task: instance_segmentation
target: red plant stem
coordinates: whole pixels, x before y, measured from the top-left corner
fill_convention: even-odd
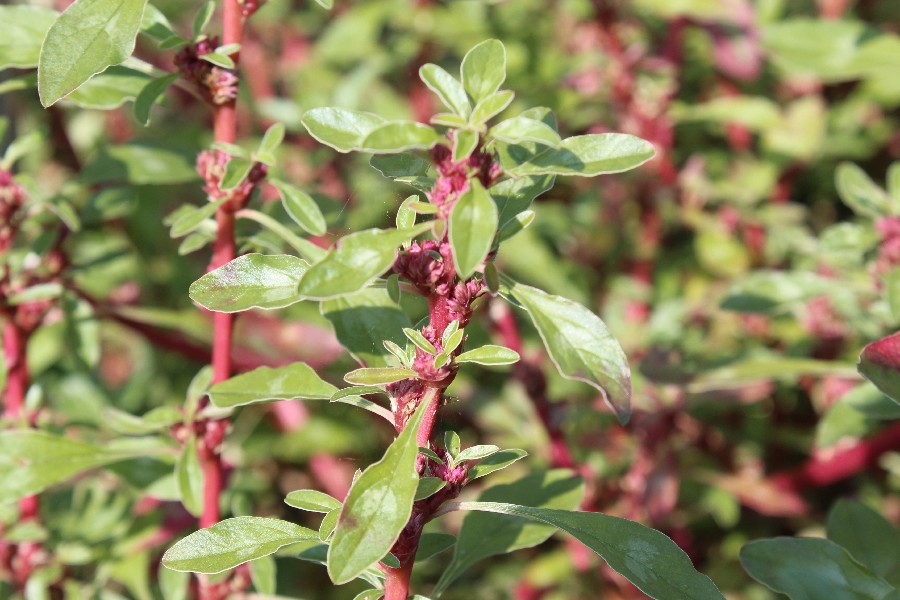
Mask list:
[[[775,474],[770,477],[771,482],[780,488],[789,491],[798,492],[805,488],[827,486],[852,476],[866,469],[876,465],[881,455],[891,450],[900,450],[900,423],[894,423],[870,438],[861,441],[854,446],[825,457],[813,457],[800,467],[784,472]]]
[[[200,527],[210,527],[220,520],[219,503],[224,481],[222,460],[217,448],[224,430],[217,422],[209,422],[206,434],[198,447],[204,479],[203,490],[203,505],[200,520]],[[232,368],[231,358],[233,339],[233,315],[226,313],[214,313],[213,320],[214,329],[212,355],[213,383],[222,382],[230,377]],[[216,217],[218,227],[209,269],[218,268],[233,259],[235,254],[234,226],[235,220],[234,207],[227,203],[218,209]],[[243,36],[243,17],[239,0],[223,0],[223,45],[240,44]],[[216,142],[234,143],[236,139],[236,102],[233,100],[216,108],[214,114],[214,138]],[[212,600],[218,593],[215,587],[203,580],[200,587],[200,596],[205,600]],[[232,55],[235,65],[238,61],[238,52]]]
[[[411,559],[400,567],[395,569],[391,568],[386,569],[385,588],[384,600],[407,600],[409,592],[409,586],[414,560]]]

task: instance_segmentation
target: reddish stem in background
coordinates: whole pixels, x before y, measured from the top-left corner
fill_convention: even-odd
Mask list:
[[[876,465],[881,455],[889,451],[900,449],[900,423],[894,423],[875,435],[849,448],[825,457],[813,457],[804,464],[792,470],[772,475],[769,480],[777,486],[787,491],[798,492],[806,488],[827,486],[859,473]]]
[[[219,502],[224,483],[223,465],[218,449],[225,427],[224,423],[210,421],[207,432],[198,447],[204,479],[203,488],[203,506],[200,521],[200,527],[209,527],[220,521]],[[232,314],[216,312],[213,316],[214,334],[212,354],[213,383],[222,382],[230,377],[232,368],[231,359],[234,319]],[[232,260],[235,254],[234,224],[235,220],[234,207],[227,203],[218,209],[216,217],[218,227],[209,270],[217,268]],[[237,133],[236,102],[232,100],[224,104],[215,107],[213,128],[215,142],[235,143]],[[243,37],[243,17],[241,4],[236,0],[223,0],[223,45],[240,44]],[[201,580],[200,596],[205,600],[212,600],[220,595],[216,585],[211,585],[205,580]],[[239,53],[233,53],[232,58],[237,66]]]
[[[3,339],[4,357],[6,362],[7,376],[6,388],[4,392],[4,418],[13,421],[20,418],[24,409],[24,402],[29,382],[26,351],[27,343],[27,333],[11,319],[6,322],[3,332]],[[34,419],[29,415],[29,423]]]

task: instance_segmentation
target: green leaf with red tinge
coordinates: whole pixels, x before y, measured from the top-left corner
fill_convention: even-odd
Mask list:
[[[900,403],[900,332],[867,345],[861,352],[857,368],[860,373],[869,380],[881,391],[895,401]]]

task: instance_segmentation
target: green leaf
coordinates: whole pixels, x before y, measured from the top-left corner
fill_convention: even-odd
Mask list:
[[[468,127],[468,123],[466,119],[455,114],[449,113],[439,113],[434,115],[430,119],[430,123],[434,125],[445,126],[451,128],[455,128],[459,129]]]
[[[257,151],[258,153],[275,152],[284,140],[286,128],[283,123],[277,122],[267,129],[260,143]]]
[[[650,160],[655,154],[652,144],[637,137],[625,134],[609,133],[584,135],[567,138],[561,142],[558,148],[547,148],[541,145],[532,153],[519,146],[510,146],[510,154],[518,163],[507,168],[508,172],[515,175],[538,175],[542,174],[588,176],[622,172],[632,169]],[[516,154],[515,148],[524,150],[524,153]]]
[[[454,162],[459,162],[470,156],[478,146],[481,138],[477,132],[470,130],[463,129],[456,132],[456,136],[453,146],[453,152],[452,157]]]
[[[630,369],[626,355],[600,318],[584,307],[577,303],[510,280],[508,284],[512,295],[528,312],[543,341],[552,360],[563,377],[585,382],[599,390],[620,421],[626,423],[630,415],[631,383]]]
[[[66,480],[84,471],[127,458],[128,454],[113,452],[85,443],[35,430],[13,430],[0,432],[0,481],[5,482],[0,488],[0,504],[37,494],[51,486]]]
[[[501,346],[491,345],[486,345],[479,348],[464,352],[455,358],[453,362],[460,363],[464,363],[469,362],[484,365],[502,365],[513,364],[519,360],[519,354],[513,350]]]
[[[504,468],[527,456],[527,452],[521,449],[506,449],[498,452],[486,458],[476,465],[470,468],[467,474],[467,480],[472,481]]]
[[[235,65],[234,61],[229,56],[215,52],[200,55],[199,58],[219,67],[226,69],[234,69]]]
[[[58,13],[53,10],[39,6],[21,5],[0,6],[0,21],[4,25],[3,34],[0,38],[0,71],[9,67],[24,68],[31,68],[37,66],[42,43],[48,31],[58,17]]]
[[[867,600],[886,597],[894,588],[866,567],[855,561],[846,550],[829,540],[810,538],[782,538],[752,541],[741,549],[740,560],[743,567],[753,578],[775,591],[783,593],[794,600],[826,598],[830,600]]]
[[[223,198],[214,202],[209,202],[198,207],[191,207],[191,210],[184,212],[172,225],[170,231],[170,237],[175,238],[181,237],[195,230],[201,226],[205,220],[210,218],[216,213],[218,209],[229,198]]]
[[[833,285],[833,281],[816,273],[800,271],[780,271],[758,270],[743,277],[734,284],[721,303],[721,308],[734,311],[765,314],[783,310],[827,292]]]
[[[309,267],[307,262],[291,255],[272,255],[248,254],[239,257],[201,277],[190,286],[189,293],[191,299],[207,309],[222,312],[237,312],[254,308],[269,309],[280,308],[294,303],[302,299],[297,292],[297,285]]]
[[[195,153],[179,146],[171,146],[161,143],[145,141],[140,141],[102,148],[95,159],[89,163],[79,175],[79,181],[86,185],[122,180],[138,185],[159,185],[183,183],[197,181],[199,176],[195,168]]]
[[[183,447],[176,462],[175,470],[177,483],[180,497],[185,508],[195,517],[199,517],[203,509],[203,491],[204,479],[196,446],[196,437],[191,434]]]
[[[398,153],[413,149],[428,150],[444,138],[433,128],[425,124],[409,121],[393,121],[382,124],[371,130],[361,141],[358,149],[366,152],[381,153]]]
[[[170,428],[171,426],[184,420],[183,412],[173,406],[162,406],[151,410],[142,416],[136,416],[124,411],[109,407],[104,408],[102,412],[104,424],[114,431],[127,435],[144,435]]]
[[[436,477],[421,477],[419,480],[414,499],[416,501],[428,498],[445,487],[447,483],[446,481]]]
[[[381,367],[379,368],[367,368],[357,369],[348,373],[344,376],[344,380],[348,383],[355,385],[383,385],[418,376],[415,370],[397,367]]]
[[[312,137],[340,152],[344,153],[359,149],[360,142],[372,131],[387,121],[377,114],[338,108],[315,108],[306,112],[301,119],[303,124]]]
[[[506,50],[502,43],[495,39],[489,39],[478,44],[468,51],[461,64],[460,70],[463,87],[476,103],[497,91],[506,78]]]
[[[421,536],[415,558],[416,562],[423,561],[449,549],[455,545],[456,541],[456,537],[450,534],[434,532],[426,532]]]
[[[311,235],[323,235],[326,231],[327,227],[324,216],[313,198],[295,186],[281,180],[273,179],[269,181],[279,190],[283,207],[292,220]]]
[[[474,179],[469,181],[469,188],[461,195],[452,209],[449,219],[449,238],[458,275],[464,280],[470,277],[487,256],[493,244],[493,240],[498,224],[498,214],[496,205],[490,195],[478,181]]]
[[[310,299],[325,300],[357,292],[370,284],[392,265],[400,245],[431,228],[431,224],[425,223],[413,228],[401,230],[395,229],[386,230],[372,229],[354,233],[343,237],[334,248],[322,259],[313,265],[301,276],[297,292],[300,296]]]
[[[452,333],[444,342],[444,346],[443,353],[447,354],[451,353],[457,349],[462,342],[465,335],[464,330],[459,330]]]
[[[456,462],[460,463],[464,461],[476,461],[481,460],[499,452],[500,448],[494,445],[478,445],[467,448],[461,452],[455,457]]]
[[[456,114],[462,117],[468,117],[472,109],[467,97],[466,92],[461,83],[449,73],[437,65],[429,63],[419,68],[419,77],[431,91],[435,93],[444,105]]]
[[[320,308],[322,315],[330,321],[340,342],[356,360],[369,367],[384,367],[389,366],[388,358],[391,353],[381,343],[386,340],[402,344],[406,342],[402,329],[411,326],[409,319],[396,303],[391,300],[386,290],[377,288],[368,288],[359,292],[322,302]]]
[[[290,492],[283,501],[290,506],[306,511],[322,513],[328,513],[341,507],[341,502],[327,494],[316,490],[307,489]]]
[[[350,581],[380,560],[388,553],[411,515],[413,501],[418,484],[418,477],[415,466],[418,450],[416,439],[420,424],[430,403],[437,401],[438,392],[430,392],[425,395],[404,429],[389,447],[381,460],[367,468],[353,483],[343,506],[327,557],[328,573],[334,583],[340,584]]]
[[[892,335],[865,346],[860,354],[857,368],[860,374],[873,383],[877,388],[896,402],[900,403],[900,332]]]
[[[397,212],[395,222],[397,229],[403,229],[410,228],[416,225],[417,213],[412,207],[413,204],[418,204],[418,195],[414,194],[406,198],[401,204]]]
[[[278,367],[261,367],[213,385],[209,390],[209,397],[213,404],[221,408],[227,408],[261,402],[295,399],[320,400],[329,400],[337,390],[335,386],[322,380],[310,366],[300,361],[289,365]]]
[[[322,520],[318,531],[319,539],[324,542],[328,540],[335,528],[340,514],[340,508],[328,512]]]
[[[277,587],[276,582],[277,578],[276,563],[272,556],[267,556],[253,560],[250,564],[250,570],[251,580],[256,591],[264,595],[274,595]]]
[[[535,546],[544,542],[554,533],[553,528],[542,524],[532,524],[518,518],[477,513],[470,513],[465,517],[460,531],[452,560],[445,570],[435,588],[433,595],[438,596],[467,569],[485,558]],[[563,509],[575,509],[581,501],[584,490],[583,482],[567,470],[554,470],[549,472],[531,474],[512,483],[495,486],[481,493],[478,500],[488,502],[516,501],[541,507]]]
[[[534,142],[558,148],[562,141],[558,133],[543,122],[520,115],[503,121],[491,128],[489,134],[496,139],[513,144],[524,142]]]
[[[428,458],[432,460],[438,464],[443,464],[443,460],[432,450],[428,448],[423,447],[419,447],[419,453]]]
[[[888,196],[884,190],[875,184],[863,170],[855,164],[844,162],[839,164],[835,172],[835,183],[838,193],[845,204],[860,216],[876,218],[889,214],[890,209]]]
[[[863,22],[846,19],[832,20],[802,17],[776,20],[762,28],[762,46],[775,65],[788,73],[809,77],[811,75],[829,82],[841,81],[854,78],[858,75],[853,65],[860,43],[865,33],[865,26]]]
[[[235,188],[243,182],[248,176],[253,165],[252,161],[244,158],[236,157],[232,157],[226,165],[224,174],[221,180],[220,187],[223,190],[230,190]]]
[[[209,23],[215,11],[216,4],[213,0],[208,0],[202,4],[192,23],[192,33],[194,38],[199,37],[203,32]]]
[[[647,595],[658,600],[725,600],[710,578],[695,570],[688,556],[669,538],[660,532],[630,520],[591,512],[577,512],[547,508],[538,508],[493,502],[462,502],[459,509],[484,511],[519,517],[558,528],[572,535],[606,561],[612,569],[622,575]],[[780,560],[784,555],[780,553],[769,553],[771,557]],[[457,549],[462,546],[462,534]],[[835,598],[835,596],[827,595],[822,597]]]
[[[477,103],[469,118],[469,122],[473,125],[480,126],[507,108],[514,98],[515,94],[511,91],[507,90],[501,90],[487,96]]]
[[[900,537],[900,531],[893,527],[884,517],[861,502],[841,499],[829,511],[827,522],[827,538],[846,549],[855,560],[872,570],[875,574],[896,585],[900,584],[900,546],[897,542]]]
[[[444,446],[448,453],[454,458],[460,452],[461,442],[459,435],[454,431],[451,430],[444,433]]]
[[[127,101],[135,100],[150,79],[147,75],[132,69],[120,66],[113,66],[103,72],[92,77],[66,97],[66,101],[77,105],[82,108],[102,110],[110,110],[118,107]]]
[[[134,104],[134,115],[137,121],[145,126],[149,123],[151,108],[172,84],[180,77],[180,73],[173,73],[168,75],[151,80],[145,85],[136,98]]]
[[[211,574],[219,573],[249,561],[272,554],[283,546],[304,541],[318,540],[317,532],[283,520],[258,517],[237,517],[224,520],[208,528],[197,531],[180,540],[166,551],[162,558],[162,564],[171,570]]]
[[[400,154],[382,155],[374,155],[370,160],[370,165],[388,178],[395,179],[403,178],[420,177],[426,176],[430,168],[429,162],[415,155],[406,153],[398,153]]]
[[[331,10],[333,6],[333,0],[315,0],[317,4],[326,9],[327,10]]]
[[[41,48],[38,67],[38,86],[41,102],[44,107],[50,106],[73,91],[93,76],[109,67],[123,62],[132,54],[143,13],[146,0],[77,0],[66,9],[51,26]]]
[[[406,337],[416,346],[425,352],[434,355],[438,353],[433,344],[425,338],[423,334],[416,330],[411,328],[404,328],[403,331]]]

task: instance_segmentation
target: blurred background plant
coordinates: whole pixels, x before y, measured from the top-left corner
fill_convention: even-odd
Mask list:
[[[587,482],[582,508],[637,519],[669,534],[728,597],[755,600],[776,597],[742,569],[740,551],[752,539],[803,534],[828,538],[893,587],[900,585],[900,535],[883,524],[900,522],[900,406],[856,374],[856,360],[863,346],[895,331],[900,321],[900,149],[897,124],[900,101],[900,5],[891,0],[473,1],[376,0],[338,3],[329,11],[314,3],[268,0],[249,23],[240,50],[238,140],[256,148],[267,125],[278,120],[288,127],[277,157],[281,170],[310,195],[326,219],[323,246],[339,231],[388,225],[409,188],[383,178],[362,155],[341,155],[312,141],[299,121],[304,111],[327,104],[424,122],[440,108],[416,75],[421,64],[454,65],[475,42],[496,37],[507,46],[508,87],[518,94],[508,113],[540,104],[555,110],[563,136],[614,131],[637,135],[654,143],[658,156],[635,172],[595,179],[566,178],[534,204],[535,223],[505,243],[496,264],[515,279],[579,301],[601,315],[632,361],[633,420],[622,428],[595,393],[555,374],[532,327],[496,303],[486,304],[467,331],[476,344],[493,340],[523,355],[513,378],[496,371],[462,372],[448,392],[460,400],[445,412],[446,425],[467,439],[526,449],[545,468],[574,468]],[[215,230],[211,211],[174,225],[205,200],[194,157],[212,142],[208,107],[185,86],[146,88],[173,67],[178,44],[168,27],[188,37],[199,7],[168,0],[153,0],[131,61],[110,68],[48,110],[39,104],[34,71],[44,33],[67,1],[0,6],[8,31],[0,41],[0,105],[8,119],[0,177],[0,210],[15,204],[2,229],[4,338],[22,311],[37,319],[27,334],[27,386],[18,392],[38,427],[94,444],[110,453],[84,465],[111,465],[41,494],[40,519],[20,519],[26,509],[14,503],[1,504],[0,597],[24,589],[15,559],[30,544],[26,593],[109,598],[176,598],[184,576],[156,566],[164,547],[196,525],[174,474],[177,447],[167,429],[182,418],[171,411],[206,389],[198,370],[210,361],[211,318],[191,305],[186,288],[205,271]],[[374,428],[351,407],[286,402],[238,411],[223,451],[229,469],[223,513],[287,515],[284,493],[307,486],[343,498],[355,470],[375,459],[393,435],[389,427]],[[482,561],[447,590],[442,598],[633,598],[642,596],[591,554],[560,539],[539,548]],[[278,312],[247,312],[236,321],[234,370],[302,361],[337,377],[354,365],[313,303],[298,303]],[[262,183],[254,203],[258,217],[237,222],[238,250],[277,253],[288,248],[276,225],[294,227],[273,186]],[[327,578],[320,566],[279,556],[276,584],[256,573],[257,589],[312,598],[347,598],[347,590],[326,591]],[[885,564],[872,567],[835,524],[842,514],[884,540]],[[4,427],[21,428],[23,416],[9,409],[11,389],[22,382],[7,344]],[[439,556],[414,574],[428,588],[448,560]],[[16,477],[9,447],[0,466],[5,483]],[[744,556],[753,576],[780,589]]]

